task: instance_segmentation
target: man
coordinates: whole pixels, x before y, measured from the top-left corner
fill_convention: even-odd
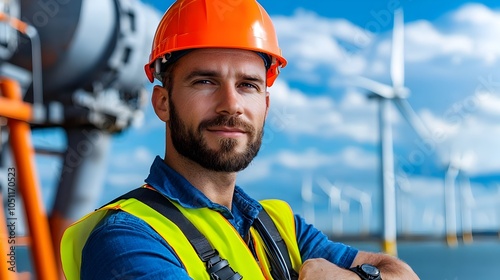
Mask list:
[[[237,172],[243,170],[257,154],[261,144],[263,129],[270,102],[270,95],[267,91],[287,62],[281,55],[273,25],[267,13],[255,0],[222,1],[200,0],[178,0],[165,14],[158,27],[146,73],[152,82],[154,76],[163,82],[163,86],[155,86],[152,96],[152,105],[158,117],[166,123],[166,151],[164,159],[157,157],[141,191],[160,197],[155,204],[146,203],[143,197],[122,197],[83,219],[67,230],[62,242],[63,265],[67,279],[243,279],[403,279],[419,279],[410,267],[398,259],[385,255],[359,251],[343,244],[333,242],[298,216],[294,216],[287,204],[281,201],[256,202],[235,185]],[[171,202],[181,218],[171,218],[160,209]],[[212,254],[208,257],[199,252],[199,243],[203,243]],[[185,230],[183,217],[196,227]],[[191,236],[198,231],[202,233],[202,238]],[[271,224],[263,222],[269,216]]]

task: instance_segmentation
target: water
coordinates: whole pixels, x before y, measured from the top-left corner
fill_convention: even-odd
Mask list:
[[[485,280],[500,279],[500,275],[498,272],[498,266],[500,259],[500,240],[496,241],[481,241],[466,245],[460,244],[455,247],[448,247],[445,242],[418,242],[398,243],[398,257],[407,262],[422,279],[429,280]],[[359,248],[367,250],[377,250],[376,245],[364,244],[357,244]]]
[[[480,241],[467,245],[461,244],[456,247],[449,247],[443,242],[398,242],[398,256],[412,267],[422,280],[487,280],[500,279],[498,271],[498,267],[500,260],[500,240],[496,241]],[[30,267],[25,248],[19,250],[18,256],[24,256],[18,260],[18,266],[21,271],[29,271]],[[375,251],[379,250],[376,244],[362,243],[353,243],[352,245],[363,250]]]

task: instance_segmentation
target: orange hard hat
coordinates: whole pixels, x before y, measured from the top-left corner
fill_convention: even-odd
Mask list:
[[[146,73],[151,83],[160,72],[158,64],[165,61],[173,52],[184,50],[200,48],[230,48],[250,50],[266,54],[271,57],[271,63],[267,72],[267,86],[272,86],[279,73],[279,68],[285,66],[287,61],[281,54],[275,30],[270,17],[260,4],[253,0],[216,1],[212,0],[178,0],[166,11],[159,24],[154,37],[149,63],[145,65]]]

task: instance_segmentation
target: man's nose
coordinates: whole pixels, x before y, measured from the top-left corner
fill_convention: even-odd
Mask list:
[[[226,84],[221,86],[217,95],[218,99],[219,98],[216,110],[216,112],[220,114],[233,115],[241,115],[243,112],[243,103],[242,105],[243,100],[241,95],[238,91],[237,87],[234,85]]]

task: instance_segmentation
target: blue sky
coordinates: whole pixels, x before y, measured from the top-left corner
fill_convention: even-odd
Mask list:
[[[346,212],[343,228],[347,230],[359,230],[363,217],[359,200],[372,206],[370,229],[375,231],[380,230],[380,194],[377,102],[366,98],[368,93],[345,82],[359,75],[390,84],[389,73],[393,8],[403,7],[405,16],[405,84],[411,91],[408,100],[434,136],[423,140],[419,138],[395,108],[391,109],[399,196],[400,226],[413,231],[440,231],[443,227],[443,179],[451,156],[461,155],[462,186],[466,186],[469,177],[471,188],[457,194],[472,213],[473,225],[478,228],[500,227],[496,201],[500,201],[500,150],[497,143],[500,139],[500,33],[500,5],[495,1],[470,2],[464,1],[378,1],[278,1],[262,0],[262,4],[274,20],[283,53],[289,63],[271,89],[271,111],[267,121],[263,147],[251,166],[240,174],[238,184],[257,198],[281,198],[287,200],[297,212],[305,214],[312,221],[311,206],[301,201],[301,188],[304,182],[311,181],[316,219],[324,229],[330,229],[332,213]],[[147,103],[143,124],[114,137],[110,153],[108,170],[101,203],[142,184],[155,155],[164,155],[164,124],[159,121]],[[329,183],[339,188],[341,205],[328,210],[329,198],[324,189]],[[162,13],[174,1],[147,1]],[[54,180],[43,174],[42,181],[49,185]]]

